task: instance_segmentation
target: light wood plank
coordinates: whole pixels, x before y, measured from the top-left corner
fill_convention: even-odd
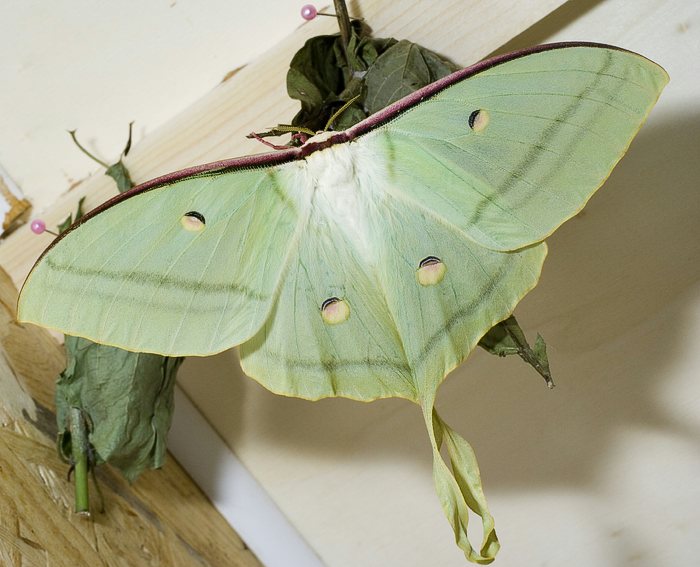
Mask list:
[[[257,60],[239,71],[191,107],[137,144],[126,161],[135,181],[144,181],[164,173],[197,164],[266,150],[258,143],[244,138],[248,132],[290,120],[298,108],[298,102],[287,98],[285,86],[286,72],[291,56],[311,36],[338,31],[334,19],[320,18],[302,25],[294,33]],[[377,37],[390,36],[409,39],[450,57],[456,62],[466,65],[482,58],[561,4],[563,0],[532,0],[528,2],[461,0],[399,2],[384,0],[363,0],[348,3],[353,15],[365,18]],[[37,237],[25,226],[8,237],[0,246],[0,263],[19,286],[38,256],[49,243],[48,236]],[[47,226],[55,226],[73,211],[79,198],[85,195],[87,209],[93,208],[115,193],[113,182],[99,173],[59,197],[51,210],[44,215]]]
[[[98,468],[98,478],[105,497],[106,514],[95,513],[89,520],[73,514],[73,484],[66,479],[67,465],[58,458],[55,445],[55,417],[53,413],[53,383],[65,364],[63,349],[45,330],[32,326],[21,326],[14,322],[14,306],[17,293],[9,277],[0,269],[0,473],[0,564],[9,567],[52,565],[152,565],[261,567],[257,560],[178,464],[170,456],[162,470],[145,472],[132,487],[116,472],[107,467]]]

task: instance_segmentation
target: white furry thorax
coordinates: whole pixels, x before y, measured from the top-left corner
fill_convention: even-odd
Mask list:
[[[372,228],[378,205],[385,197],[381,167],[381,160],[376,156],[367,155],[361,144],[346,142],[312,153],[299,162],[300,166],[297,179],[302,180],[303,187],[300,196],[311,207],[309,222],[341,231],[355,248],[359,256],[369,263],[376,261],[376,237]]]

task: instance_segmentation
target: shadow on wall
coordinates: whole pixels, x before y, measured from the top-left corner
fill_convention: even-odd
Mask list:
[[[630,152],[580,216],[571,220],[549,239],[550,251],[540,286],[515,311],[533,336],[535,328],[543,333],[550,347],[550,357],[558,388],[548,393],[537,381],[538,377],[515,361],[504,362],[482,355],[466,363],[444,386],[443,396],[450,410],[446,419],[474,443],[490,487],[513,488],[583,483],[594,476],[598,462],[606,456],[610,437],[624,429],[643,427],[665,429],[697,443],[700,431],[678,420],[661,406],[657,397],[673,363],[694,344],[687,336],[691,323],[686,304],[697,300],[700,277],[700,202],[697,133],[700,129],[700,116],[682,116],[642,131]],[[656,316],[674,322],[653,333],[639,332],[647,321]]]
[[[531,27],[525,30],[489,55],[494,56],[549,42],[551,37],[567,26],[584,17],[586,13],[595,8],[605,0],[577,0],[573,2],[565,2]]]

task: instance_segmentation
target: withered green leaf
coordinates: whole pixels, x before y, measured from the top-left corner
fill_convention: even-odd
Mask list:
[[[543,377],[550,388],[554,386],[547,355],[545,341],[538,333],[534,348],[531,348],[524,333],[513,315],[491,328],[482,338],[478,344],[490,353],[499,356],[506,356],[516,354],[529,364]]]
[[[62,222],[57,226],[59,234],[63,232],[69,228],[73,223],[81,218],[84,214],[83,206],[84,204],[85,198],[84,196],[79,199],[78,204],[74,218],[72,214],[71,214]]]
[[[366,87],[365,107],[370,114],[374,113],[419,89],[455,71],[458,67],[429,50],[407,40],[401,40],[394,44],[378,57],[368,71],[365,79]]]
[[[91,427],[89,440],[95,455],[95,464],[107,462],[119,469],[130,480],[135,479],[144,469],[162,467],[166,452],[166,441],[173,409],[173,393],[176,372],[183,359],[163,357],[159,355],[129,352],[118,348],[98,344],[82,338],[67,336],[65,343],[68,360],[66,368],[57,381],[56,404],[59,431],[68,431],[71,408],[79,408],[88,416]]]

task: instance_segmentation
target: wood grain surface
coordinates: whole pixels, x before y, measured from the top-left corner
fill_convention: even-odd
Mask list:
[[[40,566],[210,566],[259,567],[259,562],[184,471],[170,456],[162,470],[145,472],[131,487],[116,471],[100,466],[97,476],[104,498],[105,512],[94,511],[88,519],[73,514],[73,487],[66,477],[68,466],[58,458],[55,445],[55,417],[53,413],[54,380],[65,364],[63,347],[42,328],[18,325],[14,320],[17,292],[9,276],[0,269],[0,563],[3,567]],[[96,509],[99,500],[91,483],[92,506]]]

